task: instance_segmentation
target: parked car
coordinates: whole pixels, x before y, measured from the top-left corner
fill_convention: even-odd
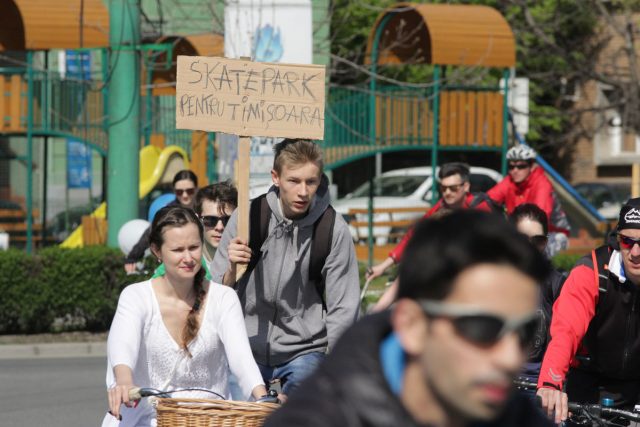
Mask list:
[[[398,213],[391,217],[386,213],[374,214],[374,222],[405,220],[414,220],[422,217],[431,205],[432,167],[412,167],[385,172],[374,179],[374,208],[422,207],[425,209],[418,212]],[[367,221],[367,214],[358,215],[354,218],[348,214],[350,209],[366,209],[368,205],[369,187],[368,181],[351,193],[332,203],[337,213],[342,215],[349,224],[352,220]],[[470,167],[471,192],[486,192],[502,179],[502,175],[494,170],[482,167]],[[382,244],[391,243],[387,236],[397,234],[389,227],[374,227],[374,234],[376,238],[376,244]],[[355,241],[366,238],[369,234],[366,226],[357,228],[350,226],[351,233]]]
[[[590,182],[585,182],[574,186],[575,190],[583,197],[592,204],[605,219],[612,220],[618,219],[619,212],[622,204],[630,198],[631,190],[631,183],[612,183]]]

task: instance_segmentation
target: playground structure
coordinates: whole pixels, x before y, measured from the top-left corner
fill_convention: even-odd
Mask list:
[[[78,22],[78,11],[71,7],[61,8],[62,1],[47,2],[57,19],[42,19],[49,10],[42,10],[37,0],[11,0],[0,5],[0,17],[13,24],[0,28],[0,138],[26,138],[27,155],[22,158],[29,172],[33,170],[32,144],[34,139],[72,138],[84,142],[106,159],[111,153],[114,123],[134,105],[128,96],[140,95],[140,112],[135,115],[141,134],[134,142],[140,150],[139,197],[145,197],[157,183],[166,181],[169,172],[167,166],[181,161],[192,168],[204,183],[216,179],[214,138],[212,134],[175,130],[175,59],[177,55],[223,56],[223,37],[212,33],[192,35],[162,35],[153,40],[133,43],[138,59],[139,80],[130,77],[129,91],[114,93],[115,62],[123,61],[125,47],[111,45],[108,36],[114,22],[102,0],[84,1],[84,26]],[[515,41],[508,23],[496,10],[485,6],[442,5],[399,3],[381,13],[372,29],[367,45],[367,58],[371,77],[367,85],[329,89],[325,117],[325,165],[329,171],[362,158],[376,158],[376,173],[382,172],[383,153],[410,150],[430,152],[430,165],[435,168],[441,152],[486,152],[498,158],[504,175],[506,168],[505,153],[509,144],[509,113],[507,102],[511,70],[515,65]],[[93,65],[88,80],[82,68],[79,76],[63,75],[50,67],[50,49],[65,49],[90,56]],[[416,85],[402,84],[382,78],[378,73],[380,67],[403,63],[422,64],[431,69],[431,81]],[[542,161],[566,203],[571,204],[589,230],[597,230],[601,221],[596,211]],[[46,218],[46,209],[40,211],[42,218],[33,216],[32,173],[27,173],[25,205],[25,237],[27,250],[31,249]],[[453,77],[460,68],[470,75],[480,68],[490,70],[480,82],[472,86],[462,84]],[[76,230],[64,244],[70,248],[82,245],[82,231]],[[103,204],[93,213],[92,217],[105,217],[107,207]],[[126,98],[120,107],[114,107],[114,98]]]
[[[140,152],[140,169],[139,196],[141,200],[148,195],[156,187],[163,184],[167,186],[171,184],[174,176],[178,171],[189,168],[189,162],[187,154],[184,150],[176,146],[169,146],[162,149],[152,145],[144,147]],[[79,225],[61,245],[62,247],[71,248],[82,247],[87,239],[83,225]],[[90,216],[93,218],[106,219],[106,202],[103,202]],[[104,235],[96,241],[105,242],[106,236]],[[97,230],[103,230],[99,226]]]

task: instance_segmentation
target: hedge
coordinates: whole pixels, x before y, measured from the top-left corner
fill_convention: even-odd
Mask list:
[[[32,256],[16,250],[0,251],[0,328],[1,334],[16,333],[37,333],[79,329],[91,331],[103,331],[108,329],[114,313],[121,290],[128,284],[145,279],[139,275],[126,275],[123,268],[123,254],[118,250],[99,246],[77,249],[64,249],[56,247],[44,249]]]

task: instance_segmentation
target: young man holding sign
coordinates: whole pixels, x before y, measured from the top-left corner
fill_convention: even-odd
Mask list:
[[[272,177],[274,184],[263,199],[252,202],[250,228],[251,243],[237,236],[237,211],[231,216],[211,266],[214,281],[236,288],[243,306],[246,326],[254,356],[266,381],[276,378],[281,379],[285,395],[315,368],[345,329],[355,321],[359,306],[359,278],[354,246],[347,225],[329,204],[328,181],[324,175],[321,151],[312,141],[300,139],[287,139],[275,146],[275,156]],[[249,266],[240,280],[236,282],[236,271],[242,263]]]

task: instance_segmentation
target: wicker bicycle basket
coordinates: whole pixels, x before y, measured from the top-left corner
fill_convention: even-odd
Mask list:
[[[280,406],[272,403],[259,403],[205,399],[179,398],[159,398],[156,403],[157,419],[157,427],[261,427],[267,416]]]

